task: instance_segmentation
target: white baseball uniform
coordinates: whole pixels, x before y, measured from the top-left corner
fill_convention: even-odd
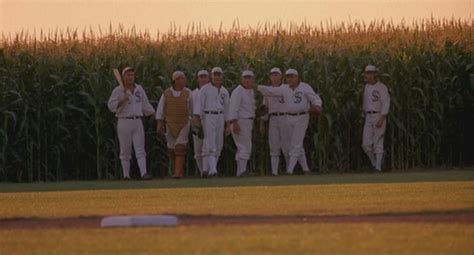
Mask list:
[[[247,163],[250,158],[252,147],[252,137],[253,123],[255,116],[255,97],[253,89],[247,89],[241,85],[238,85],[233,91],[230,99],[229,114],[229,120],[236,121],[240,128],[240,133],[236,133],[232,132],[232,136],[237,148],[236,156],[235,157],[237,164],[237,171],[236,175],[240,176],[247,171]]]
[[[177,137],[172,137],[169,127],[165,135],[167,142],[167,147],[170,149],[174,149],[176,144],[186,145],[188,142],[189,133],[190,129],[190,120],[180,131]],[[155,117],[158,120],[165,120],[165,112],[166,98],[164,94],[160,98]],[[189,96],[188,99],[189,119],[192,114],[192,103],[191,96]],[[176,91],[171,87],[170,89],[174,97],[179,97],[182,91]],[[187,88],[183,88],[183,90],[187,90],[190,94],[192,92]]]
[[[265,96],[282,96],[285,102],[286,116],[286,128],[288,129],[285,140],[289,142],[288,147],[289,161],[287,167],[287,173],[292,174],[295,166],[298,161],[304,171],[309,172],[309,168],[307,164],[303,143],[305,135],[309,122],[309,117],[308,110],[313,106],[322,106],[322,101],[318,94],[316,94],[310,85],[301,82],[293,89],[286,84],[279,87],[258,86],[258,90]]]
[[[196,134],[193,134],[193,138],[194,156],[196,163],[201,174],[202,174],[202,152],[203,140],[199,138]],[[193,113],[200,105],[199,100],[200,88],[198,87],[192,91],[191,97],[192,99],[192,105]]]
[[[118,120],[117,129],[120,147],[120,156],[124,179],[130,177],[130,163],[133,144],[141,175],[142,177],[147,173],[144,130],[141,118],[143,115],[147,116],[151,115],[155,112],[153,107],[150,103],[144,90],[141,85],[136,84],[132,93],[128,89],[126,92],[124,86],[117,86],[113,91],[108,101],[108,107],[111,112],[114,112]],[[119,102],[126,94],[129,99],[127,103],[119,107]]]
[[[207,172],[211,175],[217,175],[217,163],[223,147],[225,126],[225,121],[228,120],[229,100],[229,94],[227,89],[222,86],[218,88],[211,83],[208,83],[201,88],[199,94],[199,106],[194,109],[194,115],[200,115],[203,127],[204,135],[202,151],[203,163],[203,172]]]
[[[386,86],[380,81],[372,85],[368,84],[365,85],[363,103],[363,108],[365,115],[365,122],[363,132],[363,141],[362,146],[365,152],[368,156],[374,168],[379,171],[381,170],[382,161],[384,149],[383,145],[384,139],[384,135],[386,128],[386,119],[383,123],[382,127],[378,128],[377,129],[376,124],[382,116],[386,116],[388,114],[390,106],[390,97]]]
[[[264,97],[263,104],[268,107],[268,115],[263,118],[269,120],[269,129],[268,133],[269,145],[271,160],[271,167],[273,175],[278,175],[278,168],[279,164],[280,154],[282,151],[286,161],[288,160],[288,140],[283,138],[285,138],[288,136],[283,133],[288,132],[286,115],[285,102],[283,96],[273,97]]]

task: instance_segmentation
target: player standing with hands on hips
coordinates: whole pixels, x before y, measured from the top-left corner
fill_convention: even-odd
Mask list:
[[[122,72],[122,77],[118,77],[120,85],[114,89],[108,101],[108,107],[110,111],[114,113],[118,120],[117,129],[120,147],[120,157],[123,173],[123,178],[126,180],[130,179],[130,163],[133,144],[142,180],[143,179],[151,179],[151,175],[147,173],[147,167],[145,147],[145,135],[142,121],[142,117],[151,115],[155,112],[153,107],[150,103],[142,86],[135,83],[135,74],[134,69],[130,67],[125,67]]]
[[[373,169],[378,172],[381,172],[384,148],[383,144],[384,142],[384,135],[386,128],[386,117],[389,111],[390,105],[390,97],[386,86],[378,80],[378,70],[376,66],[368,65],[365,69],[365,75],[367,83],[364,90],[363,105],[363,109],[365,116],[365,122],[363,130],[363,137],[362,148],[370,159]]]
[[[258,90],[265,96],[273,96],[280,97],[282,96],[285,103],[287,127],[288,129],[285,140],[288,141],[289,161],[287,167],[287,174],[292,174],[297,162],[299,163],[305,175],[310,173],[304,149],[303,142],[309,122],[309,115],[315,116],[319,116],[322,110],[322,101],[318,94],[315,93],[311,86],[306,83],[300,81],[298,72],[294,69],[289,69],[285,72],[288,85],[283,85],[279,87],[272,87],[259,85]]]
[[[249,70],[245,70],[242,74],[242,80],[241,85],[237,86],[233,91],[230,100],[229,113],[230,131],[237,148],[235,159],[237,163],[237,171],[236,176],[240,177],[248,174],[247,169],[247,164],[252,151],[252,136],[253,124],[255,117],[255,112],[256,108],[255,103],[255,97],[253,88],[255,84],[255,77],[253,72]]]

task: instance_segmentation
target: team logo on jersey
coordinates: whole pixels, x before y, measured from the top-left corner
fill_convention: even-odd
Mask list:
[[[372,102],[376,102],[380,100],[380,94],[378,90],[374,90],[373,92],[372,90]]]
[[[280,97],[279,96],[278,101],[280,104],[284,104],[285,103],[284,98],[285,97]]]
[[[225,98],[226,98],[226,94],[221,94],[220,97],[220,102],[222,106],[224,106]]]
[[[136,101],[137,103],[141,102],[141,95],[140,91],[136,91],[134,95],[135,95],[136,99]]]
[[[302,102],[303,94],[302,92],[296,92],[294,95],[295,98],[294,103],[298,104]]]

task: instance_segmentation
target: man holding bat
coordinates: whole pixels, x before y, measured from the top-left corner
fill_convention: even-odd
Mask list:
[[[119,84],[113,91],[108,102],[108,107],[110,111],[114,113],[118,120],[117,125],[117,129],[120,147],[120,157],[123,173],[123,178],[126,180],[130,179],[130,163],[133,144],[142,179],[151,179],[151,175],[147,173],[146,155],[145,148],[145,138],[142,117],[151,115],[155,112],[153,107],[150,103],[142,86],[135,83],[135,76],[134,69],[130,67],[123,68],[121,76],[117,69],[114,69],[114,74]]]

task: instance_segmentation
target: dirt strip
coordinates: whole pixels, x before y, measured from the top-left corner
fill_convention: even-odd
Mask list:
[[[191,215],[178,215],[178,226],[203,225],[234,225],[257,224],[291,224],[314,223],[455,223],[474,224],[474,211],[467,212],[429,213],[403,214],[379,215],[361,215],[325,216],[225,216],[203,215],[199,216]],[[64,218],[36,218],[28,219],[24,218],[18,219],[6,219],[0,220],[0,229],[34,229],[57,228],[100,228],[100,223],[103,217],[101,216],[94,216],[92,217]]]

